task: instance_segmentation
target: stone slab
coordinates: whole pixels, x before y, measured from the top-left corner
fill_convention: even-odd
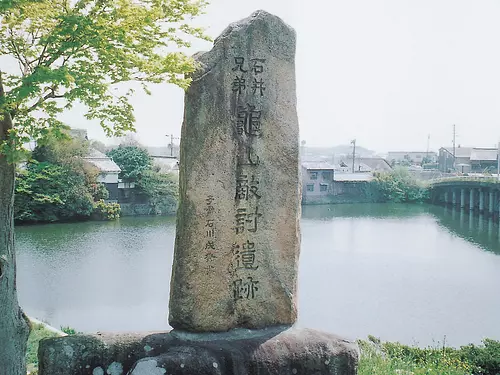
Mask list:
[[[226,331],[236,327],[255,328],[294,323],[297,317],[296,292],[300,236],[299,224],[300,214],[299,142],[295,84],[295,31],[279,18],[264,11],[257,11],[248,18],[230,25],[216,40],[210,52],[197,54],[195,58],[199,65],[185,97],[185,109],[180,148],[180,203],[177,215],[177,226],[169,312],[169,322],[172,327],[193,332]]]
[[[279,375],[283,374],[318,375],[356,375],[359,352],[356,344],[337,336],[309,329],[300,329],[284,327],[271,327],[260,330],[237,329],[224,333],[206,333],[194,334],[175,330],[169,333],[151,333],[120,335],[79,335],[41,340],[39,351],[40,375],[126,375],[161,375],[165,374],[188,375]]]

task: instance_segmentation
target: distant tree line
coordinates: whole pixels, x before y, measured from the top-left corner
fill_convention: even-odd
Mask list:
[[[112,220],[120,217],[120,206],[116,203],[104,202],[109,198],[109,193],[105,186],[97,181],[100,171],[83,158],[89,154],[91,142],[68,137],[61,139],[50,137],[35,147],[28,162],[18,168],[16,175],[14,216],[17,223],[39,223],[67,221],[82,221],[91,219]],[[145,149],[136,146],[122,146],[107,152],[109,156],[115,161],[122,170],[120,177],[126,182],[136,183],[135,193],[140,199],[150,205],[152,213],[166,212],[163,207],[177,205],[177,181],[170,174],[162,174],[153,164],[151,158]]]

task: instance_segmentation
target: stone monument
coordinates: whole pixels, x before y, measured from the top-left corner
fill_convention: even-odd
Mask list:
[[[211,51],[194,55],[199,67],[186,94],[180,157],[180,196],[170,302],[170,325],[174,328],[197,332],[212,331],[226,331],[237,327],[258,328],[295,322],[297,314],[296,303],[297,268],[300,244],[299,221],[300,213],[299,142],[295,84],[295,31],[278,18],[260,10],[249,18],[231,25],[217,38]]]
[[[300,210],[299,145],[295,84],[295,32],[279,18],[263,11],[257,11],[248,18],[229,26],[215,42],[212,51],[195,55],[198,67],[192,76],[192,83],[185,96],[185,114],[182,130],[180,164],[180,204],[178,213],[174,261],[172,274],[169,321],[174,330],[167,333],[82,335],[41,341],[39,353],[40,375],[87,374],[91,375],[198,374],[243,375],[316,374],[356,375],[358,352],[355,344],[330,334],[293,327],[297,316],[297,272],[300,243],[299,219]]]

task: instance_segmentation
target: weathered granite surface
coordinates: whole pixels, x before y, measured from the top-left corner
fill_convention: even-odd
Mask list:
[[[230,25],[215,41],[213,50],[195,56],[200,65],[186,94],[180,153],[180,205],[178,211],[174,263],[172,272],[169,322],[172,327],[193,332],[226,331],[236,327],[258,328],[295,322],[297,314],[296,301],[297,272],[300,243],[299,223],[300,211],[299,147],[295,83],[295,32],[279,18],[263,11],[257,11],[248,18]]]
[[[197,334],[175,331],[164,333],[117,335],[72,336],[42,340],[39,350],[40,375],[156,375],[170,374],[183,375],[272,375],[290,374],[311,375],[329,374],[344,375],[355,375],[357,371],[358,350],[355,344],[333,335],[307,329],[299,329],[283,327],[273,327],[260,330],[237,329],[224,333],[205,333]]]

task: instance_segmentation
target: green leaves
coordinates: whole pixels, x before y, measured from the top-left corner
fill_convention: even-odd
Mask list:
[[[134,129],[135,118],[129,101],[130,94],[114,95],[114,87],[122,82],[139,81],[145,92],[149,92],[148,84],[168,82],[186,89],[191,81],[184,76],[194,70],[193,60],[175,49],[189,46],[189,39],[196,38],[208,39],[202,29],[191,26],[188,22],[200,14],[207,3],[203,0],[81,0],[74,1],[60,0],[2,0],[0,11],[0,52],[16,60],[19,67],[17,74],[4,75],[3,82],[4,93],[0,97],[0,113],[10,113],[15,121],[15,130],[10,138],[0,143],[0,152],[11,155],[11,159],[19,159],[23,142],[27,139],[39,139],[46,130],[54,126],[60,127],[59,115],[78,101],[86,107],[85,118],[98,120],[108,135],[119,135]]]
[[[71,168],[47,163],[34,162],[29,164],[26,170],[19,172],[16,181],[15,207],[14,216],[17,221],[32,222],[49,222],[81,219],[90,217],[93,209],[93,201],[85,182],[84,176],[75,172]]]
[[[152,166],[152,162],[151,158],[146,150],[135,146],[125,146],[122,145],[108,152],[107,154],[121,169],[120,177],[126,181],[131,182],[138,182],[144,172],[150,170]]]
[[[401,167],[402,168],[396,168],[389,173],[380,173],[376,174],[375,178],[372,182],[380,193],[385,201],[393,202],[397,203],[422,202],[428,199],[428,190],[426,186],[414,178],[405,168]]]

